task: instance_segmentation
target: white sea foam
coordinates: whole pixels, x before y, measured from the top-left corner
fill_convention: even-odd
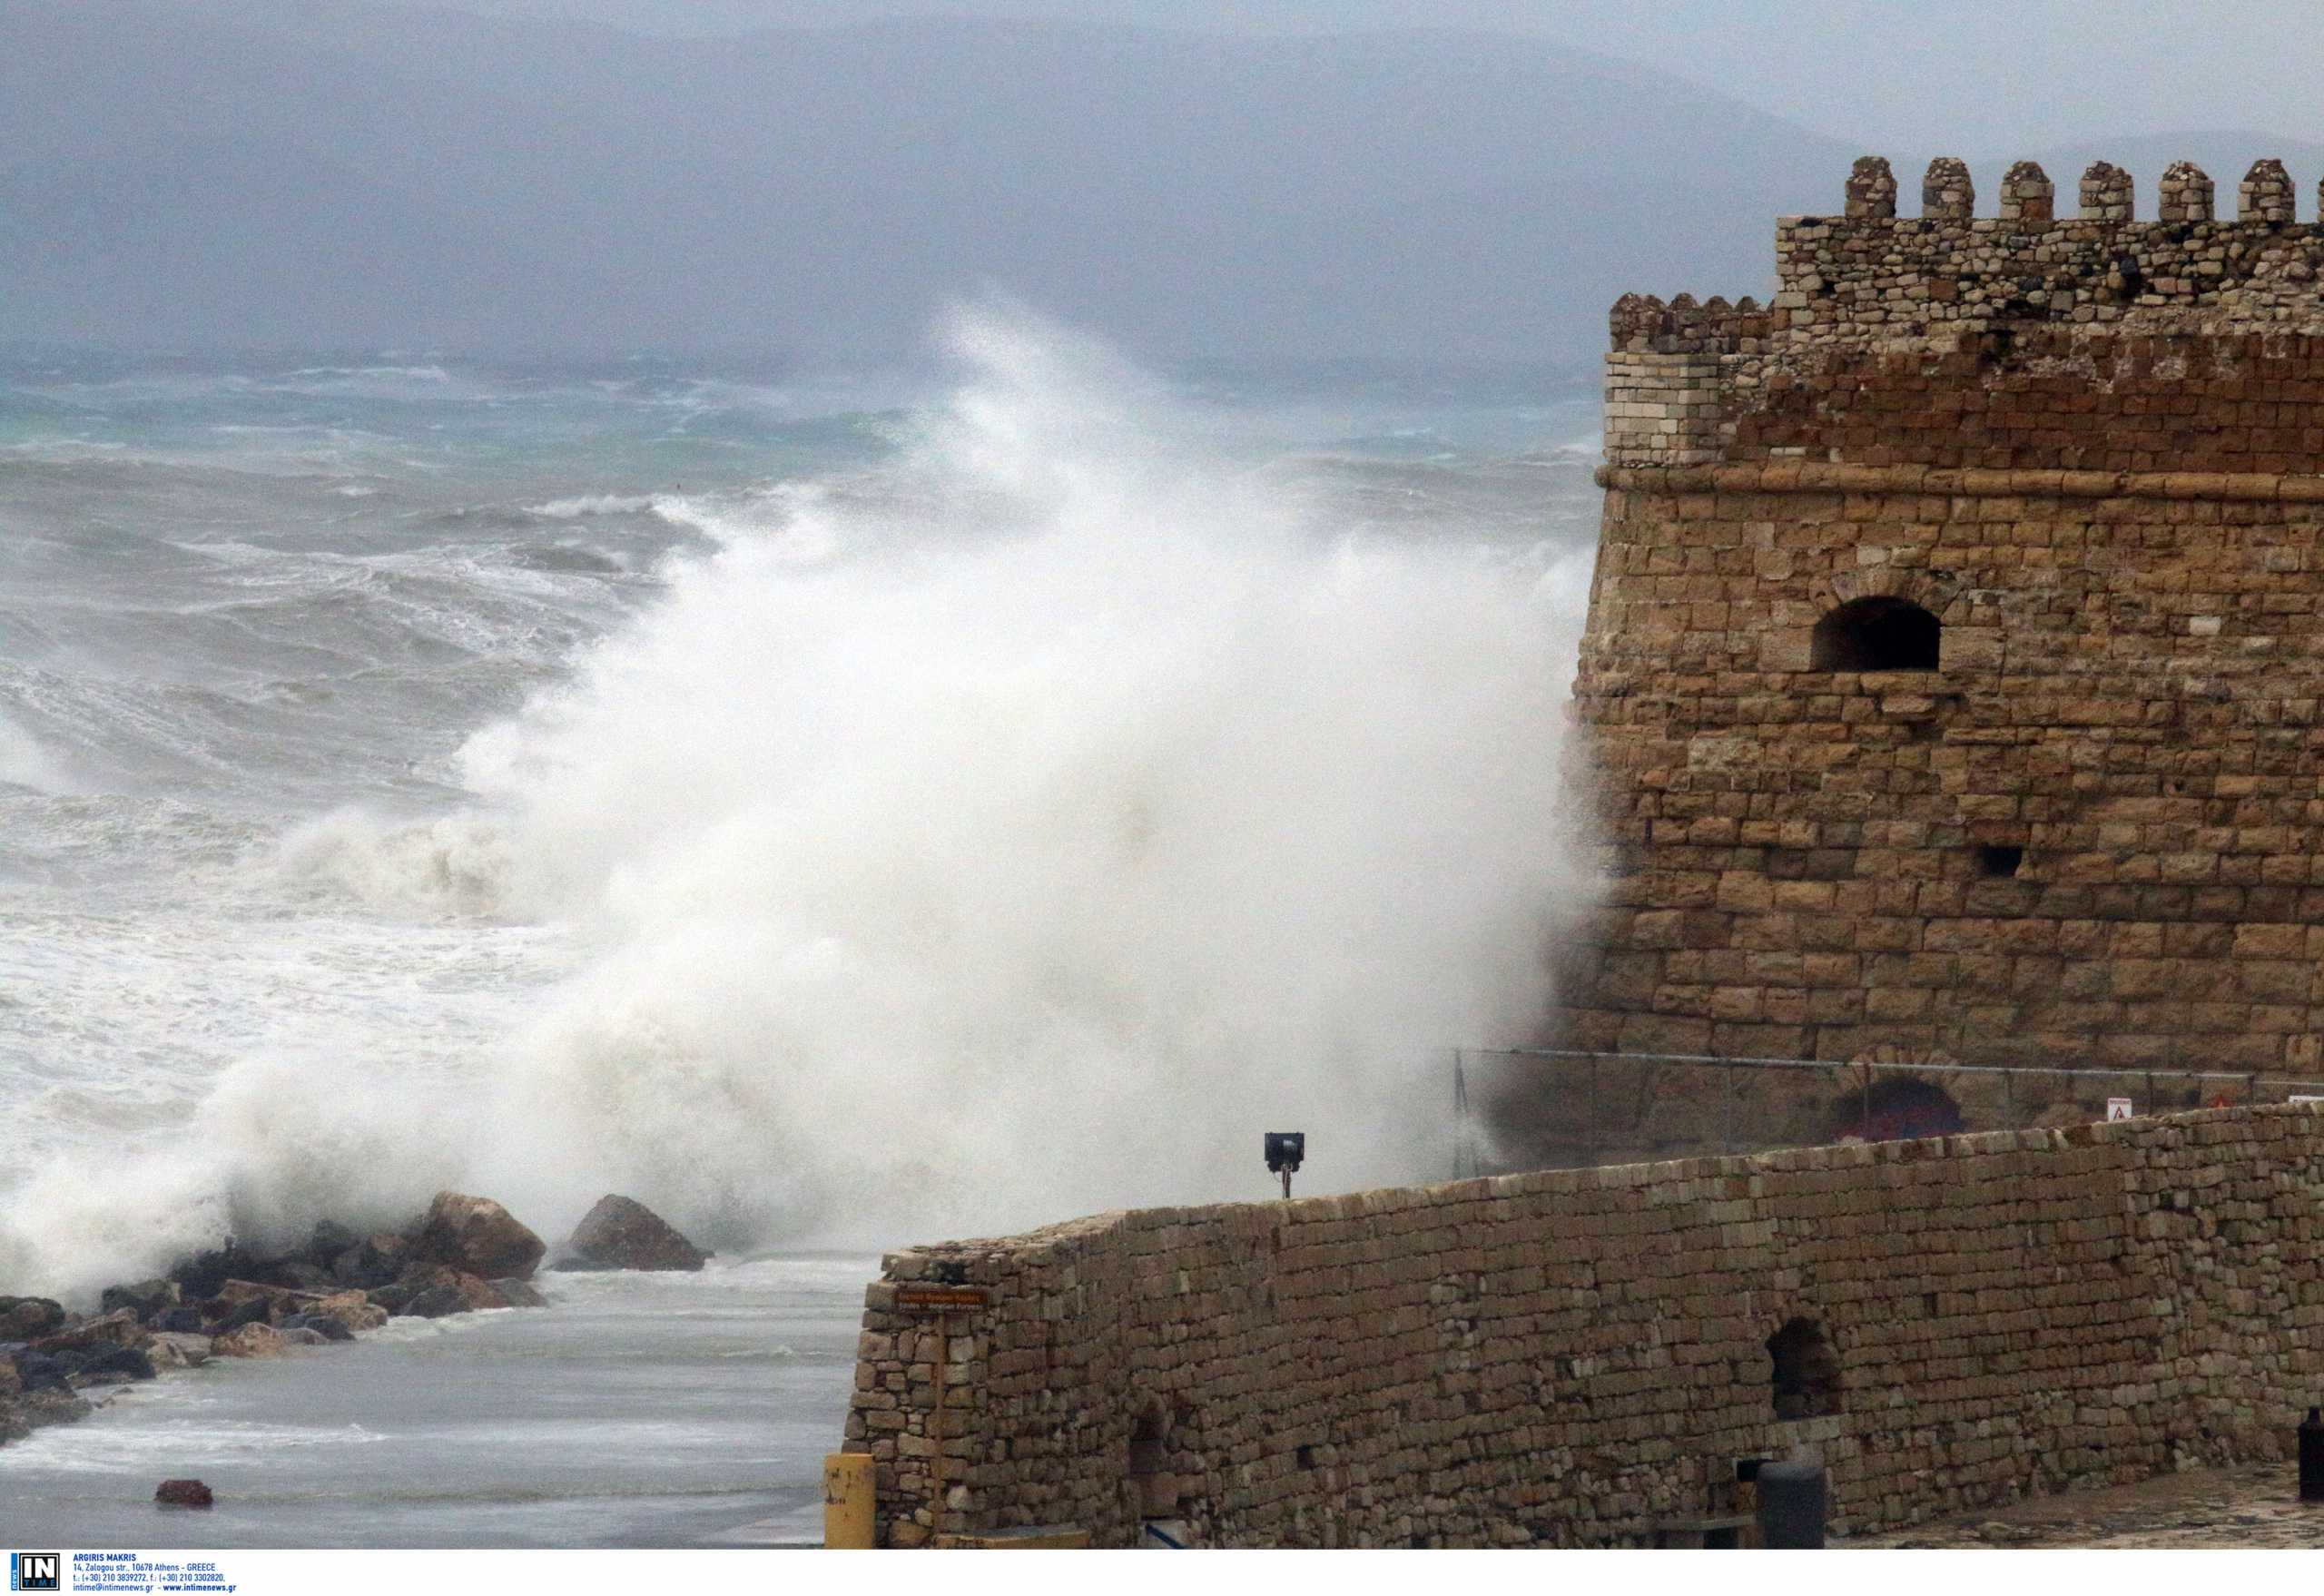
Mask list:
[[[696,513],[720,552],[674,570],[666,600],[588,658],[575,682],[470,744],[472,787],[507,815],[519,895],[591,925],[603,952],[519,1046],[498,1084],[498,1124],[524,1128],[486,1149],[478,1179],[546,1212],[567,1213],[606,1186],[632,1191],[727,1240],[826,1228],[956,1232],[1044,1220],[1112,1204],[1258,1194],[1257,1131],[1298,1123],[1315,1132],[1315,1179],[1338,1187],[1437,1174],[1443,1082],[1433,1045],[1517,1035],[1539,1015],[1548,920],[1571,892],[1557,801],[1558,740],[1580,607],[1581,572],[1517,578],[1458,539],[1348,542],[1238,471],[1154,442],[1191,429],[1151,421],[1118,368],[1058,335],[970,317],[957,340],[978,371],[920,450],[909,523],[861,505],[799,496],[750,517]]]
[[[54,796],[76,791],[77,784],[62,760],[5,714],[0,714],[0,783],[10,783]]]
[[[630,1192],[723,1251],[800,1236],[895,1239],[995,1231],[1122,1204],[1265,1196],[1260,1130],[1307,1129],[1314,1191],[1443,1174],[1443,1046],[1516,1038],[1540,1015],[1554,917],[1576,897],[1559,797],[1559,744],[1588,567],[1453,521],[1352,537],[1305,494],[1204,449],[1132,374],[1069,339],[1012,319],[966,317],[955,340],[972,374],[880,492],[787,489],[754,498],[656,496],[652,509],[715,545],[668,566],[663,596],[583,657],[570,681],[471,739],[460,761],[477,814],[411,824],[338,813],[290,833],[273,866],[285,882],[421,921],[536,918],[584,951],[577,974],[537,998],[524,949],[489,1002],[503,1039],[448,1060],[446,1039],[382,1047],[400,1015],[468,980],[466,960],[379,975],[360,1030],[279,997],[290,1038],[231,1063],[167,1150],[46,1167],[14,1190],[0,1226],[0,1282],[81,1292],[218,1237],[407,1210],[448,1183],[497,1196],[549,1234],[608,1189]]]
[[[573,519],[596,516],[641,513],[655,507],[655,496],[647,495],[596,494],[567,497],[525,507],[527,513],[555,519]]]

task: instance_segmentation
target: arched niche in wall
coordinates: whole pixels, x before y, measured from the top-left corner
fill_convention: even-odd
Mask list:
[[[1825,615],[1815,626],[1811,639],[1810,669],[1844,672],[1933,671],[1938,668],[1943,626],[1935,615],[1910,600],[1893,596],[1868,596],[1845,602]]]

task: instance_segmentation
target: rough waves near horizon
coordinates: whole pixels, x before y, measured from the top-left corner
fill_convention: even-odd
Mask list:
[[[960,379],[934,396],[652,375],[494,376],[429,358],[241,373],[19,367],[0,409],[0,1289],[83,1294],[220,1239],[408,1212],[445,1184],[494,1194],[548,1234],[608,1188],[631,1192],[721,1248],[993,1233],[1119,1205],[1264,1196],[1257,1129],[1305,1123],[1321,1190],[1441,1176],[1444,1048],[1519,1035],[1544,1001],[1543,947],[1578,886],[1557,795],[1559,734],[1588,576],[1594,499],[1576,435],[1591,404],[1235,390],[1150,379],[1053,329],[971,315],[951,331]]]

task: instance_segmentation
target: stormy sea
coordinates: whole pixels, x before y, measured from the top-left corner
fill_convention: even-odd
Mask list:
[[[553,1244],[602,1193],[640,1198],[718,1255],[700,1276],[545,1276],[553,1308],[407,1320],[327,1355],[187,1372],[125,1391],[87,1421],[0,1448],[0,1496],[21,1539],[96,1545],[150,1536],[155,1481],[199,1474],[221,1506],[171,1529],[181,1545],[689,1545],[771,1516],[812,1539],[820,1459],[839,1435],[862,1286],[882,1246],[1016,1230],[1124,1205],[1265,1198],[1262,1129],[1307,1130],[1306,1192],[1443,1177],[1452,1140],[1444,1049],[1521,1039],[1540,1016],[1556,917],[1581,892],[1559,759],[1594,535],[1594,391],[1540,376],[1214,368],[1153,373],[1019,313],[955,317],[927,374],[720,372],[647,358],[585,367],[479,363],[429,351],[220,360],[19,356],[0,363],[0,1291],[74,1303],[229,1237],[287,1244],[322,1219],[389,1227],[448,1187],[497,1198]]]

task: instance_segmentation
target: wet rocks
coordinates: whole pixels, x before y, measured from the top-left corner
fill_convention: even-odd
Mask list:
[[[538,1236],[490,1199],[446,1191],[401,1230],[362,1233],[327,1220],[287,1250],[261,1251],[234,1241],[182,1260],[161,1276],[108,1286],[96,1314],[75,1314],[50,1298],[0,1296],[0,1443],[22,1438],[40,1425],[78,1418],[92,1410],[74,1391],[123,1385],[218,1359],[271,1358],[355,1339],[401,1313],[438,1316],[517,1305],[547,1306],[547,1299],[527,1281],[546,1250]]]
[[[207,1509],[214,1504],[214,1495],[211,1488],[200,1480],[165,1480],[157,1486],[154,1500],[159,1506],[193,1509]]]
[[[156,1377],[157,1368],[144,1349],[126,1346],[100,1346],[62,1355],[59,1360],[68,1368],[70,1383],[75,1386],[147,1380]]]
[[[54,1331],[63,1325],[67,1316],[62,1305],[48,1298],[0,1296],[0,1340],[28,1341]]]
[[[21,1348],[13,1355],[13,1366],[16,1374],[20,1391],[27,1394],[47,1388],[64,1389],[68,1386],[69,1372],[68,1366],[54,1355]]]
[[[144,1349],[158,1369],[197,1366],[208,1361],[212,1355],[212,1338],[203,1335],[165,1331],[155,1334]]]
[[[135,1314],[128,1309],[121,1309],[70,1325],[30,1343],[34,1352],[54,1354],[99,1346],[132,1346],[141,1344],[147,1335]]]
[[[342,1286],[361,1290],[385,1286],[395,1281],[409,1259],[410,1243],[406,1237],[383,1232],[368,1237],[339,1252],[329,1266],[333,1282]]]
[[[375,1304],[360,1290],[350,1290],[327,1296],[317,1302],[308,1311],[310,1316],[331,1320],[351,1334],[377,1328],[385,1324],[389,1315],[388,1310]]]
[[[148,1321],[177,1305],[181,1300],[180,1287],[176,1282],[164,1278],[156,1278],[136,1284],[109,1286],[102,1293],[101,1306],[108,1313],[119,1310],[130,1311],[139,1321]]]
[[[629,1197],[610,1194],[600,1198],[576,1228],[553,1268],[562,1271],[615,1270],[699,1271],[709,1256],[651,1210]]]
[[[497,1276],[529,1277],[547,1248],[539,1236],[513,1217],[503,1206],[492,1200],[444,1190],[437,1195],[411,1245],[414,1256],[487,1279]]]
[[[281,1333],[267,1323],[254,1322],[244,1324],[212,1340],[212,1354],[218,1357],[256,1358],[281,1356],[288,1345]]]

